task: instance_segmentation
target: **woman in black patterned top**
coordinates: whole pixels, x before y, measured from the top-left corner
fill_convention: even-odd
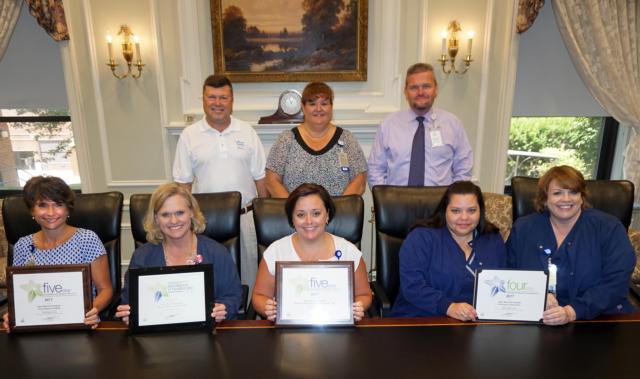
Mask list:
[[[349,131],[336,126],[331,122],[333,114],[333,91],[327,84],[319,82],[311,82],[305,88],[302,95],[304,122],[293,129],[282,132],[272,146],[267,160],[266,171],[267,187],[272,197],[286,198],[291,191],[303,183],[316,183],[326,188],[332,196],[356,194],[363,195],[366,184],[366,161],[363,151],[355,138]]]

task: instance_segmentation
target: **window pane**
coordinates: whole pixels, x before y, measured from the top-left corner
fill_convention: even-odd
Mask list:
[[[33,176],[43,175],[58,176],[70,185],[79,185],[80,181],[72,129],[70,121],[59,121],[59,118],[68,119],[67,110],[45,109],[1,109],[0,118],[0,189],[11,189],[20,188]]]
[[[582,172],[586,179],[595,178],[596,174],[604,121],[603,117],[513,117],[511,122],[508,158],[505,184],[510,185],[511,176],[522,176],[539,177],[550,167],[558,165],[570,165]]]

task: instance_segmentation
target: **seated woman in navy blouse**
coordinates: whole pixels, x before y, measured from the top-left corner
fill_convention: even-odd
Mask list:
[[[561,325],[579,319],[592,319],[601,314],[627,313],[634,311],[627,299],[629,280],[635,265],[635,255],[623,225],[614,217],[594,209],[589,209],[586,200],[586,185],[582,173],[569,166],[558,166],[550,169],[539,179],[535,205],[538,212],[518,219],[513,226],[507,245],[509,268],[547,270],[550,263],[556,266],[557,285],[555,295],[548,296],[547,308],[543,314],[543,323],[550,325]]]
[[[239,276],[230,254],[224,246],[205,236],[197,234],[205,230],[205,220],[195,199],[188,189],[175,183],[168,183],[160,186],[153,192],[144,222],[144,226],[148,243],[135,250],[129,265],[129,269],[134,268],[159,267],[196,264],[213,264],[215,301],[211,315],[218,322],[227,319],[235,319],[241,302],[242,292]],[[129,299],[129,272],[127,271],[120,304],[117,308],[116,317],[121,317],[122,321],[128,324],[130,312]]]
[[[109,273],[109,265],[105,248],[98,236],[92,231],[72,226],[66,223],[73,212],[75,201],[75,194],[63,180],[57,177],[36,176],[28,180],[23,189],[24,201],[36,223],[42,228],[36,233],[20,238],[14,246],[13,266],[46,265],[75,264],[90,264],[92,283],[94,292],[93,307],[85,316],[84,323],[95,329],[100,321],[99,313],[109,305],[113,294]],[[9,332],[8,316],[5,312],[3,319],[4,326]]]
[[[449,186],[431,219],[417,223],[402,244],[400,251],[400,288],[391,313],[394,317],[412,317],[445,315],[463,321],[471,321],[476,319],[477,315],[472,305],[475,279],[475,270],[482,268],[503,268],[506,263],[506,255],[503,241],[497,227],[485,219],[485,206],[480,188],[469,181],[458,181]]]

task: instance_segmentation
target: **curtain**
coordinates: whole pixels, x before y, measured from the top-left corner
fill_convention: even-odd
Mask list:
[[[62,0],[24,0],[29,7],[30,14],[35,17],[39,25],[56,41],[68,40],[69,36],[64,12]]]
[[[533,24],[538,15],[539,11],[545,4],[545,0],[519,0],[518,11],[516,22],[517,33],[522,33],[528,30]]]
[[[635,201],[640,203],[640,47],[638,43],[640,39],[640,3],[636,0],[554,0],[553,4],[557,23],[565,44],[578,73],[587,87],[598,102],[608,113],[622,124],[633,129],[634,133],[626,149],[624,164],[624,176],[635,183]]]
[[[21,6],[21,0],[3,0],[0,4],[0,60],[2,60],[10,41],[13,32],[19,17]]]

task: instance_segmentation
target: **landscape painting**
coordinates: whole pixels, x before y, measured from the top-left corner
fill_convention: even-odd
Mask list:
[[[239,82],[325,81],[367,81],[367,40],[368,0],[210,0],[214,49],[215,72],[227,75],[232,81]]]

